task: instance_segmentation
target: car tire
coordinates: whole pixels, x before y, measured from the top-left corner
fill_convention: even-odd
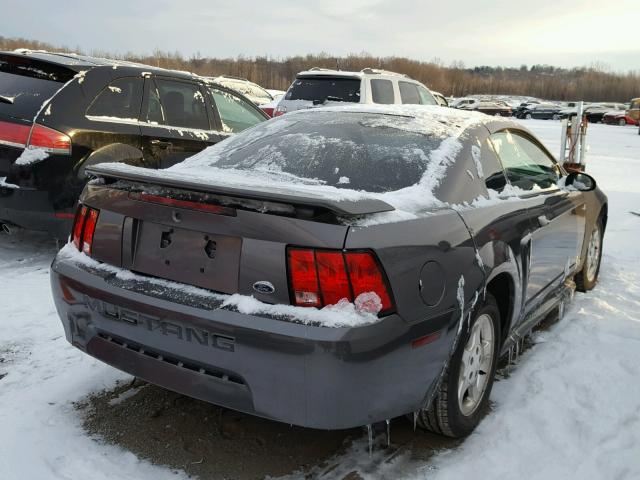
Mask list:
[[[494,116],[499,117],[503,116],[502,115],[500,112],[496,112],[494,115]]]
[[[525,115],[525,119],[529,119],[528,120],[532,119],[532,114],[530,113],[528,113]]]
[[[618,125],[621,126],[626,126],[626,120],[621,118],[621,119],[618,120]]]
[[[422,428],[438,434],[456,438],[463,437],[471,433],[485,414],[489,405],[489,399],[494,380],[500,347],[500,315],[495,298],[487,292],[485,301],[474,309],[473,319],[469,325],[464,325],[456,348],[446,369],[438,390],[431,405],[417,412],[416,424]],[[474,396],[470,387],[474,384],[478,390]],[[481,344],[489,342],[484,348],[489,349],[483,352]],[[471,379],[471,384],[467,383]]]
[[[603,231],[603,226],[602,217],[599,217],[590,233],[586,256],[583,263],[582,268],[575,276],[576,287],[578,291],[585,292],[593,289],[596,285],[599,273],[602,253]]]
[[[557,121],[558,120],[560,119],[559,115],[557,114],[553,114],[552,119]]]

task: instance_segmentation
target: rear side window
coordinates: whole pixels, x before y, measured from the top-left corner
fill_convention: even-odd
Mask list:
[[[359,78],[351,78],[322,76],[323,77],[305,77],[297,78],[286,93],[285,100],[301,100],[316,101],[320,103],[326,100],[331,101],[339,101],[356,103],[360,103],[360,84],[361,82]]]
[[[213,88],[208,88],[213,100],[213,103],[218,110],[224,131],[236,133],[255,125],[265,120],[264,116],[257,112],[254,108],[241,98],[226,91]]]
[[[143,79],[139,77],[127,77],[115,80],[101,91],[92,102],[86,112],[87,116],[116,118],[126,120],[138,121],[142,97]]]
[[[420,85],[416,85],[420,96],[420,103],[424,105],[442,105],[447,106],[447,101],[442,95],[440,103],[431,92],[427,89]]]
[[[378,79],[373,79],[370,81],[372,93],[372,101],[377,104],[394,104],[394,95],[393,84],[390,80]]]
[[[531,190],[546,189],[557,185],[560,175],[559,167],[542,149],[523,136],[508,131],[496,133],[490,137],[495,150],[500,158],[507,177],[512,185],[525,190]]]
[[[400,92],[401,100],[403,104],[421,104],[421,99],[416,84],[411,83],[402,81],[398,82]]]
[[[0,54],[0,114],[5,114],[12,117],[32,120],[35,116],[44,102],[53,96],[64,83],[73,78],[75,72],[61,66],[27,58]]]
[[[151,87],[147,114],[148,121],[170,126],[206,130],[210,129],[204,98],[198,85],[191,83],[160,79],[155,80],[157,88],[154,93]]]

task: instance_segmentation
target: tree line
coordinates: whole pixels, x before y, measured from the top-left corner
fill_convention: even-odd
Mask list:
[[[232,75],[248,79],[267,88],[286,90],[298,72],[315,67],[357,71],[367,67],[383,69],[405,74],[446,95],[458,97],[475,94],[495,94],[528,96],[553,100],[609,101],[628,102],[630,98],[640,97],[640,73],[633,71],[626,73],[610,72],[603,64],[568,69],[544,65],[522,66],[515,68],[492,67],[484,66],[469,68],[459,61],[446,66],[441,60],[419,61],[401,57],[379,57],[366,53],[337,57],[324,53],[282,58],[262,56],[252,57],[239,56],[235,58],[214,58],[197,55],[186,58],[179,52],[169,52],[157,50],[151,54],[143,55],[135,53],[117,54],[101,51],[90,51],[89,55],[132,61],[164,68],[190,71],[203,76]],[[7,38],[0,36],[0,50],[11,50],[21,48],[83,53],[80,48],[71,49],[33,40],[18,38]]]

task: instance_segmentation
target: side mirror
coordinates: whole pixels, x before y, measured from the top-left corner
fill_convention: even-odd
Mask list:
[[[577,190],[585,192],[592,191],[596,188],[596,180],[591,176],[583,172],[574,171],[568,174],[565,181],[565,186],[571,186]]]

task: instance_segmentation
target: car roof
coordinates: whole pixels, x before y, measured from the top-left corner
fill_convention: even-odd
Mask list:
[[[365,78],[369,77],[382,78],[399,78],[416,81],[412,79],[407,75],[399,73],[379,69],[365,68],[359,71],[351,71],[328,69],[315,67],[311,69],[304,71],[298,73],[296,77],[315,76],[323,76],[355,78]]]
[[[41,50],[17,49],[13,51],[0,51],[0,54],[13,56],[30,58],[66,67],[77,72],[98,67],[128,67],[138,69],[142,71],[163,75],[169,74],[173,76],[192,79],[197,78],[209,83],[217,83],[197,75],[190,72],[165,69],[144,64],[122,60],[110,59],[77,54],[73,53],[50,52]]]

